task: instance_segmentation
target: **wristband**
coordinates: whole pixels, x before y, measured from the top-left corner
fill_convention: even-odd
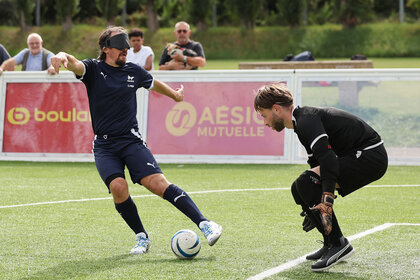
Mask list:
[[[184,56],[183,60],[185,65],[187,62],[187,56],[184,55]]]

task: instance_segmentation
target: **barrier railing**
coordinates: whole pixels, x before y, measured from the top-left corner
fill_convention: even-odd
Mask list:
[[[310,70],[237,70],[203,71],[152,71],[152,75],[176,88],[183,83],[185,90],[184,102],[178,103],[156,93],[138,90],[138,116],[140,129],[150,148],[159,162],[194,163],[202,162],[217,163],[302,163],[306,161],[306,155],[291,129],[278,133],[264,126],[261,118],[253,111],[253,95],[260,85],[276,82],[286,83],[295,96],[296,104],[300,105],[340,107],[363,118],[381,134],[389,153],[391,164],[420,164],[420,109],[420,69],[314,69]],[[50,76],[43,72],[5,72],[0,77],[0,160],[69,161],[92,161],[91,146],[93,135],[90,122],[86,92],[83,84],[74,78],[73,72],[62,71],[58,76]]]

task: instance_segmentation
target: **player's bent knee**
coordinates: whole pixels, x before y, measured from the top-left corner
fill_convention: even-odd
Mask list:
[[[123,199],[128,197],[128,186],[127,182],[124,178],[118,177],[117,177],[110,182],[109,187],[110,191],[114,197],[115,198],[119,198]]]
[[[156,173],[156,174],[149,175],[143,178],[142,178],[140,183],[153,193],[161,197],[163,197],[164,193],[168,187],[171,183],[168,181],[164,175],[160,173]]]
[[[321,183],[320,176],[311,170],[307,170],[301,174],[295,181],[296,185],[295,189],[299,197],[303,200],[305,204],[310,206],[317,201],[318,201],[322,194],[322,187]]]
[[[303,204],[303,202],[297,190],[297,185],[296,180],[292,183],[291,188],[292,195],[296,203],[296,204],[301,205]]]

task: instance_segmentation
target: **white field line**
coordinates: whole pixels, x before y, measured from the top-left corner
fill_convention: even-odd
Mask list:
[[[12,208],[41,205],[58,204],[66,203],[79,202],[96,201],[113,199],[110,195],[109,197],[98,198],[76,199],[69,200],[53,201],[41,202],[22,204],[12,205],[8,205],[0,206],[0,209],[8,208]],[[290,190],[290,188],[257,188],[253,189],[236,189],[218,190],[196,191],[188,192],[188,194],[200,194],[213,193],[232,192],[236,192],[259,191],[275,191]],[[363,188],[373,188],[402,187],[420,187],[420,184],[414,184],[412,185],[369,185]],[[132,198],[153,197],[158,197],[152,193],[147,195],[142,195],[132,196]]]
[[[258,274],[247,279],[248,280],[261,280],[265,278],[269,277],[282,272],[298,265],[306,261],[306,255],[316,252],[316,250],[298,258],[282,264],[278,266],[265,271]],[[393,226],[420,226],[420,224],[416,223],[386,223],[381,225],[365,231],[358,233],[346,238],[350,241],[367,236],[367,235],[375,233],[384,230]]]

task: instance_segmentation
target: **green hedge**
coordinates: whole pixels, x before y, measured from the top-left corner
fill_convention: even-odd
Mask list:
[[[264,27],[248,30],[226,27],[212,28],[204,32],[193,31],[192,39],[202,42],[207,59],[281,59],[288,53],[296,54],[302,51],[308,50],[312,52],[315,57],[327,58],[332,57],[349,57],[354,54],[363,54],[369,57],[420,57],[420,24],[400,24],[383,23],[363,25],[353,29],[344,29],[339,25],[312,26],[295,28],[285,27]],[[30,32],[38,32],[43,38],[45,47],[54,52],[65,51],[73,54],[78,58],[97,57],[97,40],[103,28],[95,26],[75,25],[71,31],[63,33],[60,26],[45,26],[33,28]],[[22,32],[16,27],[10,27],[0,26],[0,41],[8,50],[11,55],[15,55],[19,51],[26,46],[26,39],[28,32]],[[166,43],[174,41],[173,29],[164,28],[155,33],[145,33],[145,44],[152,47],[157,57],[159,57]]]

